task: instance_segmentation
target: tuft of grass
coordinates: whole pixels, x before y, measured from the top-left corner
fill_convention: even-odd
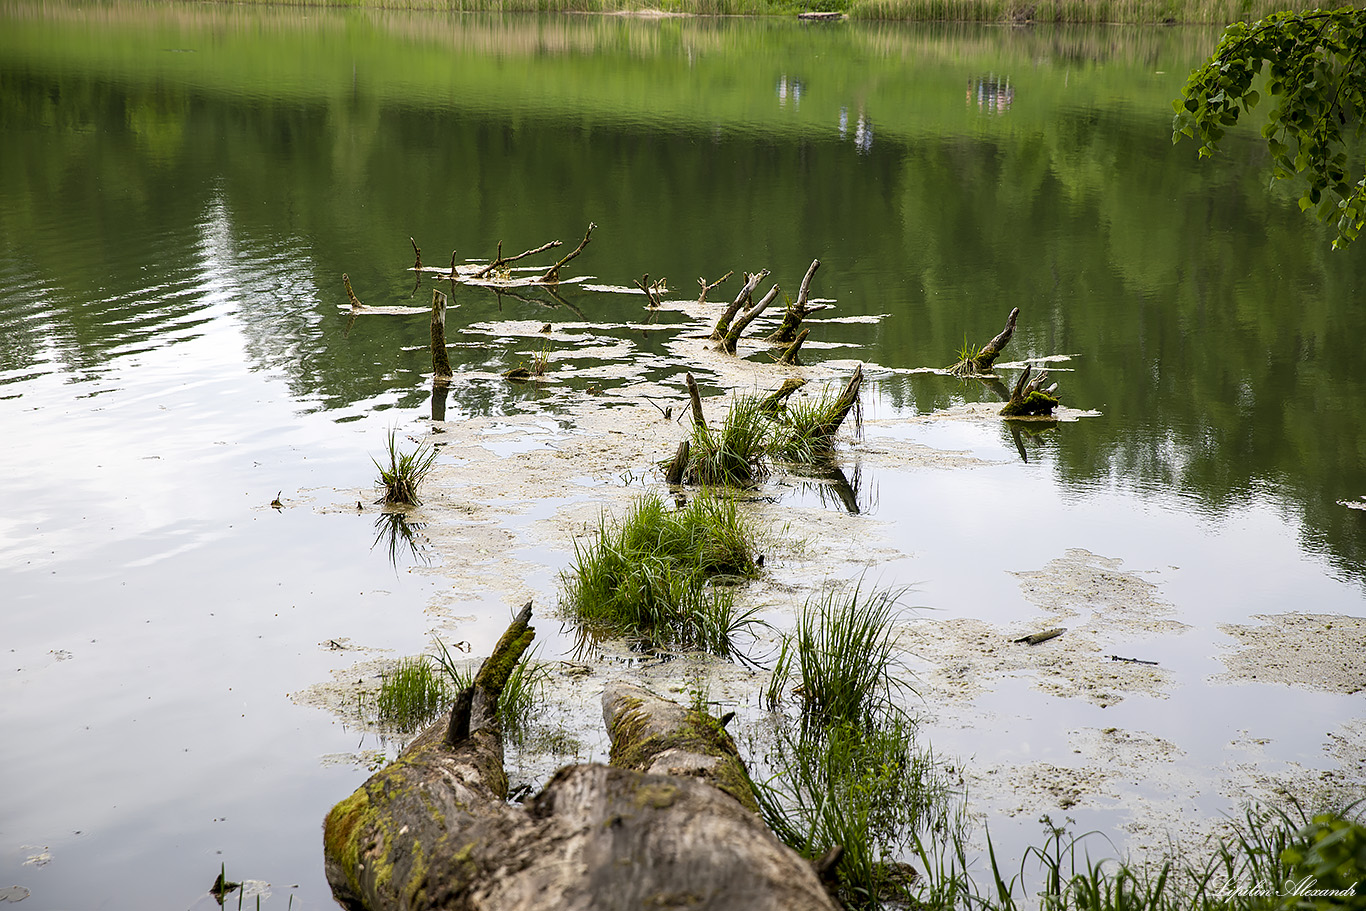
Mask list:
[[[444,707],[450,694],[443,680],[434,670],[427,656],[402,659],[394,670],[384,676],[377,698],[377,709],[380,722],[404,733],[414,732],[428,724]]]
[[[753,612],[736,608],[733,588],[718,584],[728,579],[757,577],[756,536],[731,500],[711,494],[698,495],[685,509],[669,510],[659,496],[650,492],[637,500],[618,524],[601,518],[594,543],[586,546],[575,545],[575,564],[563,577],[562,607],[579,624],[612,635],[640,635],[670,647],[699,648],[724,656],[734,654],[734,637],[755,622]]]
[[[955,793],[948,774],[929,751],[917,748],[914,724],[902,715],[870,728],[842,721],[819,729],[788,725],[780,729],[768,762],[777,773],[768,782],[755,784],[756,796],[767,824],[786,843],[813,862],[837,846],[843,850],[831,873],[844,908],[904,907],[911,898],[916,872],[897,859],[908,854],[919,840],[952,830],[963,841],[966,822],[956,810]]]
[[[835,443],[833,426],[837,431],[837,418],[840,407],[839,394],[827,386],[818,396],[798,398],[789,402],[780,415],[780,422],[775,429],[772,448],[775,455],[792,462],[811,465],[825,465],[833,462]],[[856,422],[861,418],[857,411],[855,417]]]
[[[381,501],[387,506],[405,507],[421,505],[418,489],[434,465],[437,454],[435,449],[422,443],[412,452],[404,453],[399,451],[395,431],[391,428],[388,434],[388,465],[371,458],[380,473],[379,482],[386,492]]]
[[[792,632],[784,635],[768,692],[769,704],[777,704],[795,673],[800,683],[797,690],[802,699],[805,716],[824,726],[841,723],[870,726],[896,714],[893,693],[910,687],[894,673],[897,666],[892,625],[897,615],[897,604],[904,590],[865,590],[862,580],[830,590],[806,602]]]
[[[735,398],[720,427],[713,428],[703,424],[694,424],[691,442],[691,454],[687,477],[688,482],[694,484],[742,487],[751,485],[768,475],[766,462],[772,442],[772,425],[762,408],[762,401],[759,397],[742,395]]]

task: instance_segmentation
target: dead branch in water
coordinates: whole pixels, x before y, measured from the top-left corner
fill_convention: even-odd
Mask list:
[[[759,406],[759,410],[766,414],[775,414],[781,410],[787,398],[805,385],[807,380],[799,378],[787,378],[778,389],[763,399]]]
[[[751,301],[753,292],[761,281],[769,274],[769,270],[764,269],[756,273],[748,275],[746,282],[735,299],[720,316],[711,336],[713,341],[721,341],[729,327],[730,322],[739,311]]]
[[[491,274],[507,265],[526,257],[531,256],[562,245],[561,241],[555,240],[546,243],[534,249],[527,250],[521,253],[507,257],[502,257],[502,240],[497,243],[497,253],[495,259],[480,271],[474,274],[474,278],[479,279],[487,278]]]
[[[708,283],[704,277],[699,277],[698,282],[701,287],[701,291],[698,300],[699,305],[705,304],[707,294],[713,289],[723,283],[730,278],[734,271],[728,271],[724,276],[712,283]]]
[[[1001,415],[1009,417],[1049,416],[1060,403],[1056,395],[1057,383],[1046,389],[1040,388],[1048,375],[1042,370],[1031,380],[1032,367],[1028,364],[1018,379],[1012,391],[1010,398],[1000,411]]]
[[[559,270],[568,262],[580,255],[590,241],[590,236],[596,225],[590,221],[584,236],[576,248],[557,262],[538,279],[540,283],[549,284],[555,284],[560,281]]]
[[[357,311],[364,309],[364,305],[360,302],[354,293],[347,273],[343,273],[342,277],[344,285],[352,310]]]
[[[685,374],[685,382],[688,392],[690,398],[693,420],[695,424],[705,428],[706,424],[702,409],[700,394],[696,381],[692,374],[689,372]]]
[[[767,294],[755,305],[741,314],[730,327],[717,348],[729,354],[735,354],[740,336],[744,330],[763,310],[767,308],[780,292],[780,287],[776,283]]]
[[[658,308],[662,302],[662,293],[666,288],[666,280],[661,278],[652,283],[647,272],[642,278],[634,283],[645,295],[647,299],[647,307],[653,309]]]
[[[811,313],[824,308],[808,306],[808,300],[810,285],[816,271],[821,264],[820,259],[814,259],[804,277],[799,288],[798,297],[786,310],[782,324],[766,340],[774,344],[789,345],[796,339],[801,322]]]

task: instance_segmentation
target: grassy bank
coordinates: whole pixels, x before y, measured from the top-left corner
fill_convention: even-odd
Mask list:
[[[1080,24],[1125,23],[1153,24],[1164,23],[1219,25],[1258,19],[1277,11],[1315,8],[1324,4],[1279,0],[306,0],[303,5],[416,9],[458,12],[560,12],[614,14],[728,16],[785,16],[808,12],[839,12],[855,19],[872,20],[988,22],[1054,22]],[[277,0],[253,0],[270,4]]]

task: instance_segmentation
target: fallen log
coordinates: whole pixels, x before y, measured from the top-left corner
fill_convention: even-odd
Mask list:
[[[461,693],[449,719],[427,729],[393,762],[329,812],[324,832],[327,877],[337,900],[347,909],[431,911],[574,911],[661,908],[835,911],[810,864],[777,840],[753,811],[753,795],[732,741],[716,719],[678,706],[631,685],[612,685],[604,695],[604,713],[612,738],[613,765],[588,764],[565,767],[525,806],[509,805],[496,707],[498,692],[532,638],[529,603],[513,622],[470,688]]]
[[[1012,640],[1015,643],[1021,643],[1031,645],[1037,645],[1061,635],[1066,631],[1065,628],[1052,628],[1047,630],[1042,631],[1031,634]]]

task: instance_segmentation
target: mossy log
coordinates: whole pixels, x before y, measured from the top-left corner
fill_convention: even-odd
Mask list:
[[[808,431],[812,437],[833,437],[839,430],[849,413],[858,406],[863,378],[862,364],[859,364],[847,383],[845,388],[832,403],[825,419]]]
[[[754,798],[733,743],[720,722],[623,683],[607,687],[603,713],[612,735],[612,765],[588,764],[565,767],[525,806],[507,804],[501,737],[493,709],[499,689],[532,637],[529,604],[514,622],[450,715],[418,737],[398,758],[329,812],[324,831],[327,876],[337,900],[347,909],[433,911],[574,911],[657,908],[835,911],[810,864],[773,837],[753,810]]]
[[[809,335],[809,329],[802,328],[796,337],[784,351],[778,360],[780,364],[792,366],[799,364],[799,351]]]
[[[770,415],[779,413],[783,408],[787,398],[805,385],[807,380],[799,378],[787,378],[780,387],[762,400],[759,407],[760,411]]]

